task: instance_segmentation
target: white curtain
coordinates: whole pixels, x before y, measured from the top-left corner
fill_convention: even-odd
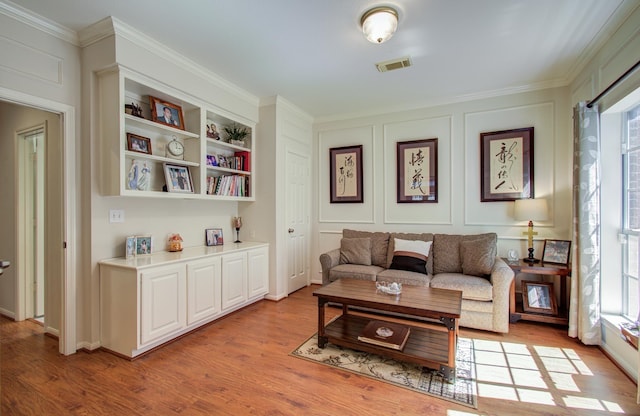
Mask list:
[[[579,102],[574,109],[574,151],[573,174],[573,256],[569,318],[569,336],[578,338],[586,345],[599,345],[601,340],[600,303],[601,266],[600,255],[600,184],[600,133],[598,107],[595,105],[588,109],[586,102]]]

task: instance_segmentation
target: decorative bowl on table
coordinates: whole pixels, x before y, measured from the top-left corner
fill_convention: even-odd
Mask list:
[[[401,283],[391,282],[376,282],[376,288],[383,293],[391,295],[398,295],[402,293],[402,285]]]

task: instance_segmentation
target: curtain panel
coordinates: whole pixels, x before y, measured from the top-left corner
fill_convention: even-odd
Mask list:
[[[574,144],[573,175],[573,259],[571,289],[569,312],[569,336],[578,338],[586,345],[599,345],[601,341],[600,294],[601,277],[600,244],[600,188],[601,184],[599,115],[597,106],[587,107],[586,102],[580,102],[574,108]]]

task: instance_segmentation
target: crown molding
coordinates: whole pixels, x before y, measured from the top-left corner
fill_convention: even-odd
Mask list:
[[[78,34],[74,31],[53,21],[26,9],[14,3],[6,1],[0,1],[0,13],[25,24],[35,29],[39,30],[75,46],[79,46]]]
[[[82,48],[89,46],[101,40],[114,35],[115,34],[114,25],[111,17],[107,17],[95,23],[80,30],[78,34],[79,38],[79,43]]]

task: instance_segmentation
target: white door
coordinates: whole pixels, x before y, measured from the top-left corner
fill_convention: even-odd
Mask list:
[[[310,226],[309,199],[310,177],[310,158],[305,149],[290,142],[287,146],[286,155],[286,165],[287,169],[286,182],[286,222],[288,226],[287,233],[287,263],[288,293],[291,293],[309,284],[309,265],[308,258]]]

